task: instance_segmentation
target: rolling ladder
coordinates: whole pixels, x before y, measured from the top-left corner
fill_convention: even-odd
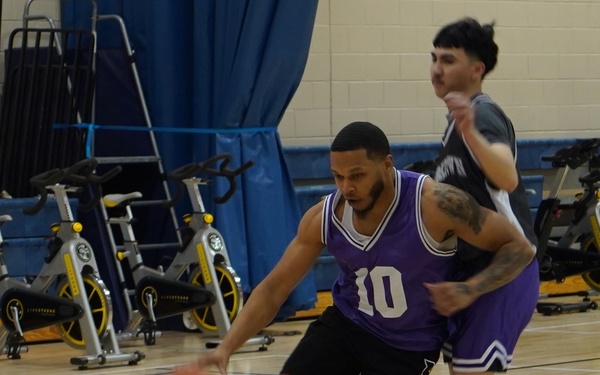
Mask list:
[[[171,199],[160,154],[154,132],[152,130],[152,124],[139,77],[135,63],[135,59],[122,18],[116,15],[98,15],[97,21],[113,21],[118,25],[130,66],[146,130],[134,133],[130,140],[136,142],[144,139],[149,147],[143,155],[102,155],[98,144],[94,144],[90,156],[95,158],[99,163],[99,168],[119,165],[123,167],[122,179],[112,186],[106,186],[104,193],[127,193],[133,191],[140,191],[147,199],[133,201],[130,205],[137,212],[135,216],[139,224],[146,224],[141,232],[146,234],[146,241],[143,236],[137,236],[143,241],[137,246],[141,251],[148,250],[158,250],[179,249],[182,245],[182,239],[178,229],[176,214],[174,207],[163,207],[163,203]],[[114,254],[124,249],[121,238],[114,231],[114,226],[108,223],[109,216],[104,205],[99,205],[105,225],[107,237]],[[132,315],[134,310],[131,303],[131,296],[135,295],[134,287],[126,289],[128,294],[123,297],[126,308],[128,322],[133,322]],[[160,226],[168,232],[163,232],[157,237],[152,235],[158,229],[152,226],[150,220],[140,223],[140,218],[151,218],[153,222],[157,221],[167,225]],[[115,267],[120,283],[126,283],[126,278],[121,267]],[[143,184],[152,186],[137,186],[131,184],[131,176],[138,176],[141,172],[145,178],[133,178]],[[120,136],[120,131],[108,131],[108,135]],[[162,220],[156,220],[158,216],[162,216]],[[148,233],[152,238],[148,239]]]

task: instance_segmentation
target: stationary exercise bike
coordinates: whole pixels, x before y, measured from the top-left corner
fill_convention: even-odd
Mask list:
[[[34,215],[47,203],[48,191],[52,192],[61,216],[61,223],[52,226],[55,235],[49,244],[49,252],[40,271],[31,283],[8,278],[5,265],[1,266],[0,287],[2,294],[0,301],[2,323],[0,337],[7,336],[7,351],[10,358],[18,358],[22,343],[23,331],[50,325],[57,324],[63,341],[75,348],[87,350],[87,355],[71,358],[70,362],[82,369],[91,364],[101,365],[118,362],[125,362],[131,365],[138,363],[144,356],[142,352],[124,353],[120,351],[112,325],[112,307],[109,292],[100,278],[92,247],[80,234],[83,228],[81,223],[75,221],[68,198],[68,193],[81,192],[83,188],[66,185],[63,181],[73,181],[79,183],[86,183],[93,187],[115,176],[120,170],[114,169],[101,176],[91,175],[97,164],[94,159],[85,159],[64,170],[56,169],[42,173],[31,178],[30,182],[38,191],[40,195],[39,200],[35,206],[23,210],[25,214]],[[89,209],[101,199],[93,197],[88,203],[81,205],[81,209]]]
[[[123,288],[122,292],[128,315],[127,326],[118,334],[119,340],[127,340],[134,339],[143,333],[145,345],[154,345],[157,337],[161,334],[157,329],[157,319],[179,315],[192,310],[207,309],[216,302],[215,294],[199,284],[193,284],[169,276],[164,272],[145,265],[135,237],[132,224],[135,220],[130,205],[131,201],[143,197],[139,191],[126,194],[109,194],[104,196],[102,201],[108,217],[107,224],[119,226],[121,235],[122,245],[121,249],[115,249],[116,267],[120,282]],[[135,287],[133,290],[129,289],[120,262],[127,259]],[[134,298],[136,309],[132,308],[131,295]]]
[[[0,316],[3,326],[0,332],[0,348],[2,348],[2,354],[6,354],[9,359],[21,359],[20,353],[29,350],[25,345],[24,331],[32,330],[75,320],[81,318],[84,312],[81,306],[67,299],[58,297],[42,292],[32,292],[29,284],[23,281],[10,278],[4,258],[3,248],[8,245],[3,239],[0,232]],[[0,226],[13,220],[10,215],[1,215],[0,220]]]
[[[242,306],[242,290],[239,278],[230,264],[225,242],[221,234],[212,226],[213,216],[206,212],[198,186],[207,185],[210,181],[195,177],[200,173],[224,177],[229,181],[229,189],[222,196],[214,198],[216,203],[225,203],[235,192],[237,186],[235,178],[254,164],[249,162],[234,170],[228,168],[231,158],[231,154],[218,154],[203,162],[187,164],[168,173],[167,177],[176,182],[179,188],[177,194],[165,205],[172,206],[180,202],[186,187],[194,213],[185,215],[182,231],[183,244],[166,270],[158,271],[144,266],[132,228],[133,217],[130,204],[134,200],[142,197],[142,193],[112,194],[106,195],[103,200],[106,209],[119,211],[116,216],[111,215],[107,223],[120,226],[123,245],[115,254],[118,261],[127,258],[135,284],[135,299],[138,306],[145,299],[139,295],[152,283],[142,281],[150,274],[165,283],[181,285],[181,279],[188,270],[187,289],[194,290],[201,287],[213,292],[215,298],[213,303],[204,307],[194,307],[183,314],[184,322],[187,328],[197,328],[206,333],[218,333],[221,340],[230,329],[230,323],[238,314]],[[123,292],[129,311],[128,326],[120,333],[126,337],[134,337],[144,323],[161,314],[148,308],[148,313],[141,316],[130,308],[132,303],[128,303],[131,291],[125,288]],[[266,350],[265,346],[273,342],[271,335],[248,340],[244,345],[262,345],[259,350]],[[207,342],[206,347],[215,347],[218,342]],[[120,278],[125,280],[119,265]],[[218,169],[212,166],[220,162]]]
[[[548,197],[541,201],[534,223],[534,229],[538,238],[538,260],[540,264],[540,280],[562,283],[567,276],[580,275],[594,293],[600,291],[600,190],[600,169],[592,168],[578,179],[583,187],[583,192],[576,195],[576,199],[571,203],[563,203],[558,196],[569,172],[585,165],[595,163],[600,142],[598,137],[579,141],[569,147],[562,148],[551,155],[543,156],[542,160],[552,162],[553,167],[557,168],[557,173]],[[589,300],[590,292],[585,291],[574,294],[584,297],[583,301],[578,303],[538,303],[537,311],[547,315],[571,311],[584,311],[597,308],[597,303]],[[560,297],[573,295],[573,293],[563,293],[544,297]]]

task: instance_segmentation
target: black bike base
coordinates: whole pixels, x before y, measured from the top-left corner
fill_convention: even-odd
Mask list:
[[[140,314],[145,318],[151,320],[152,317],[150,313],[147,298],[148,293],[152,298],[153,304],[152,309],[156,319],[159,319],[176,315],[195,309],[203,308],[212,305],[215,300],[215,295],[210,291],[198,285],[194,285],[187,283],[149,276],[146,276],[139,281],[136,286],[135,301]]]
[[[266,335],[262,336],[256,336],[246,341],[242,346],[260,345],[257,351],[266,351],[268,350],[267,346],[273,343],[276,339],[271,335]],[[214,341],[209,341],[205,343],[205,347],[209,349],[215,348],[220,344],[222,340],[218,339]]]
[[[596,302],[592,301],[584,301],[577,303],[538,303],[536,307],[538,313],[540,313],[546,316],[553,315],[570,312],[586,312],[590,310],[596,310],[598,306]]]
[[[83,310],[80,305],[68,299],[47,294],[16,288],[9,288],[0,298],[0,319],[7,329],[11,331],[17,330],[12,312],[14,307],[19,312],[18,321],[23,331],[27,331],[71,321],[78,319],[83,315]]]

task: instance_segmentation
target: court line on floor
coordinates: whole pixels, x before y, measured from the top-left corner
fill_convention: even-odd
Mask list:
[[[534,332],[538,332],[550,333],[563,334],[568,334],[587,335],[594,335],[596,336],[600,333],[596,332],[574,331],[562,330],[557,330],[551,329],[549,330],[539,330]]]
[[[568,372],[572,372],[579,373],[584,372],[594,374],[599,374],[600,370],[575,369],[567,368],[554,368],[550,367],[550,368],[543,366],[539,366],[541,367],[529,367],[524,370],[528,370],[535,369],[547,371],[560,372],[561,374],[568,375]],[[514,369],[512,368],[508,371],[514,371],[519,369]]]
[[[228,371],[227,374],[230,375],[276,375],[279,373],[263,373],[253,372],[247,373],[249,372]],[[166,372],[157,372],[159,373],[147,374],[150,375],[166,375],[171,374],[174,368],[166,368],[158,369],[157,367],[157,370],[161,370]],[[219,374],[221,373],[217,370],[204,370],[205,373],[210,374]]]
[[[240,361],[245,360],[243,361],[250,360],[260,359],[273,358],[286,358],[290,355],[276,354],[271,354],[273,355],[258,356],[238,357],[232,357],[230,358],[230,362]]]
[[[142,373],[146,375],[166,375],[171,374],[176,367],[185,365],[188,363],[181,363],[179,364],[175,364],[171,366],[160,365],[154,366],[145,366],[141,367],[138,365],[131,366],[115,371],[115,368],[110,368],[110,372],[108,367],[88,369],[84,370],[86,375],[104,375],[108,373],[109,375],[118,374],[129,374]],[[234,371],[228,371],[228,375],[276,375],[279,373],[246,372]],[[208,374],[219,374],[219,370],[204,370]],[[98,370],[97,372],[93,370]]]
[[[579,323],[565,324],[552,326],[538,327],[528,327],[524,330],[526,331],[541,331],[550,329],[561,328],[575,327],[580,326],[595,325],[600,324],[600,321],[597,321],[593,322],[587,322]]]
[[[590,358],[570,361],[566,361],[550,363],[546,364],[540,364],[521,366],[515,367],[511,367],[510,370],[515,371],[519,370],[542,369],[546,370],[546,369],[554,371],[555,367],[551,366],[570,364],[588,362],[599,361],[600,357],[596,357],[594,358]],[[600,369],[598,370],[573,369],[567,369],[570,371],[583,371],[587,372],[590,371],[594,373],[600,373]],[[565,368],[561,370],[566,370]]]
[[[151,372],[147,375],[163,375],[170,374],[176,366],[183,366],[187,364],[187,362],[184,362],[166,366],[166,365],[147,366],[133,365],[124,367],[120,369],[116,367],[98,367],[89,368],[85,370],[86,375],[102,375],[106,374],[108,369],[110,368],[110,374],[131,374],[143,372]],[[230,358],[230,362],[254,360],[258,359],[263,360],[269,358],[287,358],[289,355],[284,355],[272,354],[274,355]],[[276,375],[257,372],[250,372],[228,371],[228,374],[233,375]],[[219,370],[206,370],[207,373],[219,374]]]

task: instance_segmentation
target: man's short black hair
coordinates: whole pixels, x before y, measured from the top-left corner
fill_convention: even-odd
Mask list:
[[[488,73],[493,70],[497,63],[498,47],[494,40],[494,23],[481,25],[476,19],[467,17],[445,26],[438,32],[433,41],[433,46],[437,48],[462,48],[468,56],[476,58],[484,63],[485,69],[482,78]]]
[[[369,159],[382,159],[391,153],[389,142],[385,134],[380,128],[373,124],[368,122],[354,122],[345,126],[337,135],[331,145],[330,151],[335,152],[348,151],[352,151],[361,149],[365,149]]]

